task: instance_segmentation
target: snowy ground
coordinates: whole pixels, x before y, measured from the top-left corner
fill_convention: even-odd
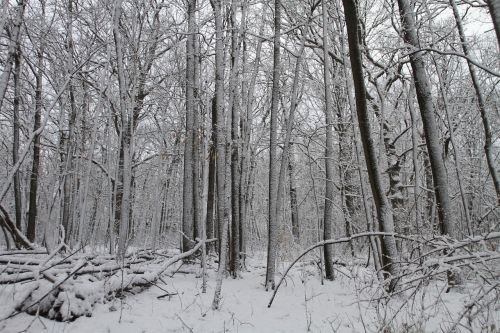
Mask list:
[[[319,280],[317,269],[311,265],[303,265],[294,269],[291,275],[282,286],[272,307],[267,308],[271,293],[264,290],[263,285],[265,270],[262,258],[248,259],[248,272],[243,272],[240,279],[224,279],[222,308],[218,311],[211,310],[216,271],[209,269],[208,289],[206,294],[201,294],[201,279],[194,274],[178,273],[172,278],[165,277],[166,283],[157,286],[179,295],[158,299],[157,296],[164,295],[164,291],[155,286],[135,295],[130,295],[122,300],[96,305],[92,317],[81,317],[70,323],[57,322],[24,314],[20,314],[11,319],[0,322],[0,332],[6,333],[17,332],[121,332],[264,332],[378,332],[385,322],[391,321],[392,332],[446,332],[466,302],[471,301],[471,288],[465,288],[469,291],[454,291],[448,294],[442,293],[445,284],[439,281],[426,287],[426,293],[421,293],[410,302],[406,302],[410,295],[396,299],[388,305],[375,299],[378,290],[372,285],[373,273],[361,266],[353,266],[339,270],[336,281],[331,282],[325,281],[323,286]],[[497,304],[488,320],[497,327],[500,322],[500,312]],[[0,287],[0,310],[8,304],[9,300],[2,296]],[[403,305],[402,309],[395,316],[393,312]],[[196,271],[194,266],[181,269]]]

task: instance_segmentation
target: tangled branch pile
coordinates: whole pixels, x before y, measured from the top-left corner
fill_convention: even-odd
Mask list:
[[[80,253],[71,253],[67,255],[58,254],[62,249],[62,245],[49,254],[39,250],[25,250],[0,253],[0,299],[8,299],[0,307],[0,320],[12,317],[22,312],[41,315],[47,318],[64,321],[73,320],[81,316],[91,316],[93,307],[97,303],[102,303],[122,294],[126,291],[133,291],[154,284],[168,268],[177,262],[194,254],[205,243],[201,240],[192,250],[175,255],[164,251],[138,250],[121,260],[111,255],[94,255],[86,256]]]

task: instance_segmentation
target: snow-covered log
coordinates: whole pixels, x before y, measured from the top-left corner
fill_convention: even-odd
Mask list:
[[[11,254],[4,252],[0,255],[0,284],[4,284],[4,291],[11,301],[8,307],[0,308],[0,320],[12,317],[22,312],[41,315],[51,319],[63,321],[70,321],[82,316],[91,316],[94,304],[103,303],[125,292],[149,286],[155,283],[169,267],[182,260],[195,254],[205,242],[200,240],[190,251],[171,256],[160,251],[137,251],[121,260],[109,255],[88,257],[74,254],[69,257],[59,257],[52,253],[48,255],[39,254],[35,255],[27,255],[23,253]],[[210,243],[215,239],[205,241]]]

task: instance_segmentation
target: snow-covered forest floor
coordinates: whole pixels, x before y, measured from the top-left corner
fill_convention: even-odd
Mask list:
[[[361,260],[337,267],[336,281],[320,281],[318,267],[309,259],[295,266],[281,287],[271,308],[267,307],[272,292],[264,291],[265,257],[262,253],[247,259],[247,268],[238,279],[226,278],[223,283],[221,309],[217,311],[211,309],[216,276],[216,263],[209,263],[207,293],[201,293],[201,281],[199,265],[177,264],[164,274],[162,280],[143,290],[133,290],[124,297],[98,303],[93,308],[91,317],[82,316],[71,322],[59,322],[21,312],[6,320],[0,321],[0,332],[231,332],[376,332],[380,331],[391,332],[448,332],[481,290],[488,290],[489,285],[471,282],[446,294],[445,276],[433,280],[416,291],[411,289],[388,301],[383,298],[374,271],[370,268],[366,268]],[[497,332],[500,322],[500,313],[498,297],[493,289],[490,302],[481,302],[485,307],[473,307],[462,320],[463,326],[455,326],[458,332],[467,332],[468,318],[472,318],[472,331]],[[11,311],[14,303],[12,289],[21,286],[3,285],[0,289],[0,314],[2,318]],[[280,273],[286,269],[286,263],[279,266]]]

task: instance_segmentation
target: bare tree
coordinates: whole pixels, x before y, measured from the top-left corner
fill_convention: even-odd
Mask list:
[[[216,42],[215,49],[215,105],[217,112],[217,122],[216,135],[217,145],[216,149],[217,187],[217,221],[219,233],[219,261],[216,285],[212,307],[214,309],[218,309],[220,305],[222,282],[226,266],[227,231],[228,223],[228,212],[227,208],[228,202],[226,193],[227,189],[226,162],[226,143],[227,143],[224,112],[224,42],[222,4],[222,0],[213,0],[211,3],[213,8],[215,19]]]
[[[356,108],[361,138],[372,192],[376,208],[380,232],[393,232],[394,228],[393,219],[390,205],[386,196],[383,191],[381,177],[377,160],[375,147],[371,134],[370,120],[367,107],[366,89],[363,76],[363,71],[359,37],[360,35],[360,30],[358,11],[358,4],[356,0],[343,0],[348,37],[350,59],[356,99]],[[382,239],[382,261],[383,265],[382,269],[389,273],[385,276],[390,279],[387,290],[392,291],[396,288],[396,280],[390,278],[398,276],[398,268],[394,262],[397,257],[395,237],[385,235]]]
[[[333,213],[334,189],[333,179],[334,169],[334,159],[333,114],[333,102],[331,93],[330,58],[328,54],[329,47],[328,20],[328,11],[326,1],[324,0],[322,2],[323,36],[323,56],[324,66],[323,70],[324,78],[325,111],[326,129],[325,167],[326,175],[325,204],[323,224],[324,232],[323,236],[325,240],[334,238],[332,230],[334,217]],[[325,271],[326,279],[330,280],[334,280],[333,255],[333,246],[327,243],[324,247]]]
[[[21,61],[22,55],[21,44],[18,42],[16,46],[16,51],[14,61],[14,71],[13,75],[14,87],[13,110],[13,151],[12,149],[13,164],[15,165],[19,160],[20,132],[20,120],[19,115],[21,103],[21,79],[22,65]],[[19,170],[16,170],[14,176],[13,182],[14,190],[15,212],[15,219],[16,227],[20,230],[22,230],[22,206],[21,179]]]
[[[500,4],[498,1],[494,0],[486,0],[486,2],[490,11],[490,14],[492,18],[493,23],[497,38],[497,41],[500,48]]]
[[[275,283],[275,273],[278,245],[278,224],[276,207],[277,201],[277,170],[276,166],[277,162],[277,129],[280,87],[280,49],[281,27],[281,0],[274,0],[274,29],[273,52],[273,70],[271,106],[270,117],[271,115],[270,134],[269,159],[269,183],[268,206],[268,240],[267,261],[266,278],[265,287],[267,291],[269,288],[274,289]]]
[[[129,231],[130,216],[129,212],[130,210],[132,171],[132,156],[133,147],[132,124],[133,118],[131,114],[131,103],[128,96],[127,89],[127,84],[125,80],[125,70],[123,62],[123,48],[120,29],[120,19],[122,12],[122,0],[117,0],[114,5],[113,22],[113,33],[117,62],[118,80],[119,86],[121,118],[120,139],[123,149],[123,166],[122,164],[123,182],[122,187],[123,189],[121,207],[121,218],[119,227],[118,250],[118,256],[123,259],[125,256]]]
[[[182,244],[182,248],[184,252],[189,250],[193,247],[194,233],[194,209],[193,205],[194,185],[194,160],[194,128],[195,98],[194,92],[195,88],[195,45],[196,23],[195,18],[196,0],[191,0],[187,2],[188,23],[188,36],[186,42],[186,107],[185,130],[186,131],[184,151],[184,172],[183,191]]]
[[[3,101],[4,100],[8,85],[17,48],[17,45],[21,36],[21,28],[23,23],[25,7],[25,3],[23,0],[19,0],[16,9],[16,15],[14,18],[14,23],[10,32],[11,34],[11,39],[9,44],[8,51],[7,60],[1,76],[0,77],[0,110],[2,109]],[[7,11],[2,12],[2,23],[0,32],[2,32],[4,27],[4,19],[7,15]],[[9,1],[4,1],[1,6],[6,9]]]
[[[407,0],[398,0],[399,8],[404,34],[405,41],[410,45],[418,50],[409,54],[415,85],[417,98],[420,109],[428,153],[432,171],[434,189],[436,197],[437,208],[440,224],[440,233],[446,235],[451,235],[454,227],[450,201],[448,191],[447,176],[442,154],[442,149],[439,140],[439,135],[434,117],[434,109],[430,84],[425,69],[422,52],[418,51],[419,43],[413,12]]]
[[[481,117],[484,130],[484,135],[485,139],[484,144],[484,149],[489,171],[492,178],[497,197],[497,204],[500,205],[500,177],[498,173],[493,154],[493,142],[490,117],[487,110],[480,84],[475,68],[470,59],[471,55],[470,55],[468,43],[466,39],[461,17],[455,0],[449,0],[452,7],[463,52],[466,58],[469,72],[476,95],[479,110]],[[500,3],[490,0],[488,3],[490,8],[490,12],[494,21],[498,40],[500,45],[500,18],[498,17],[500,14]]]
[[[36,236],[36,230],[38,210],[38,192],[39,178],[41,153],[41,133],[36,134],[42,124],[41,115],[43,108],[43,86],[44,64],[45,42],[42,38],[37,49],[37,61],[34,76],[35,74],[35,109],[33,131],[35,135],[33,139],[33,156],[30,179],[29,208],[28,212],[27,233],[27,237],[30,242],[35,242]],[[45,0],[40,0],[41,4],[42,18],[45,19]]]

